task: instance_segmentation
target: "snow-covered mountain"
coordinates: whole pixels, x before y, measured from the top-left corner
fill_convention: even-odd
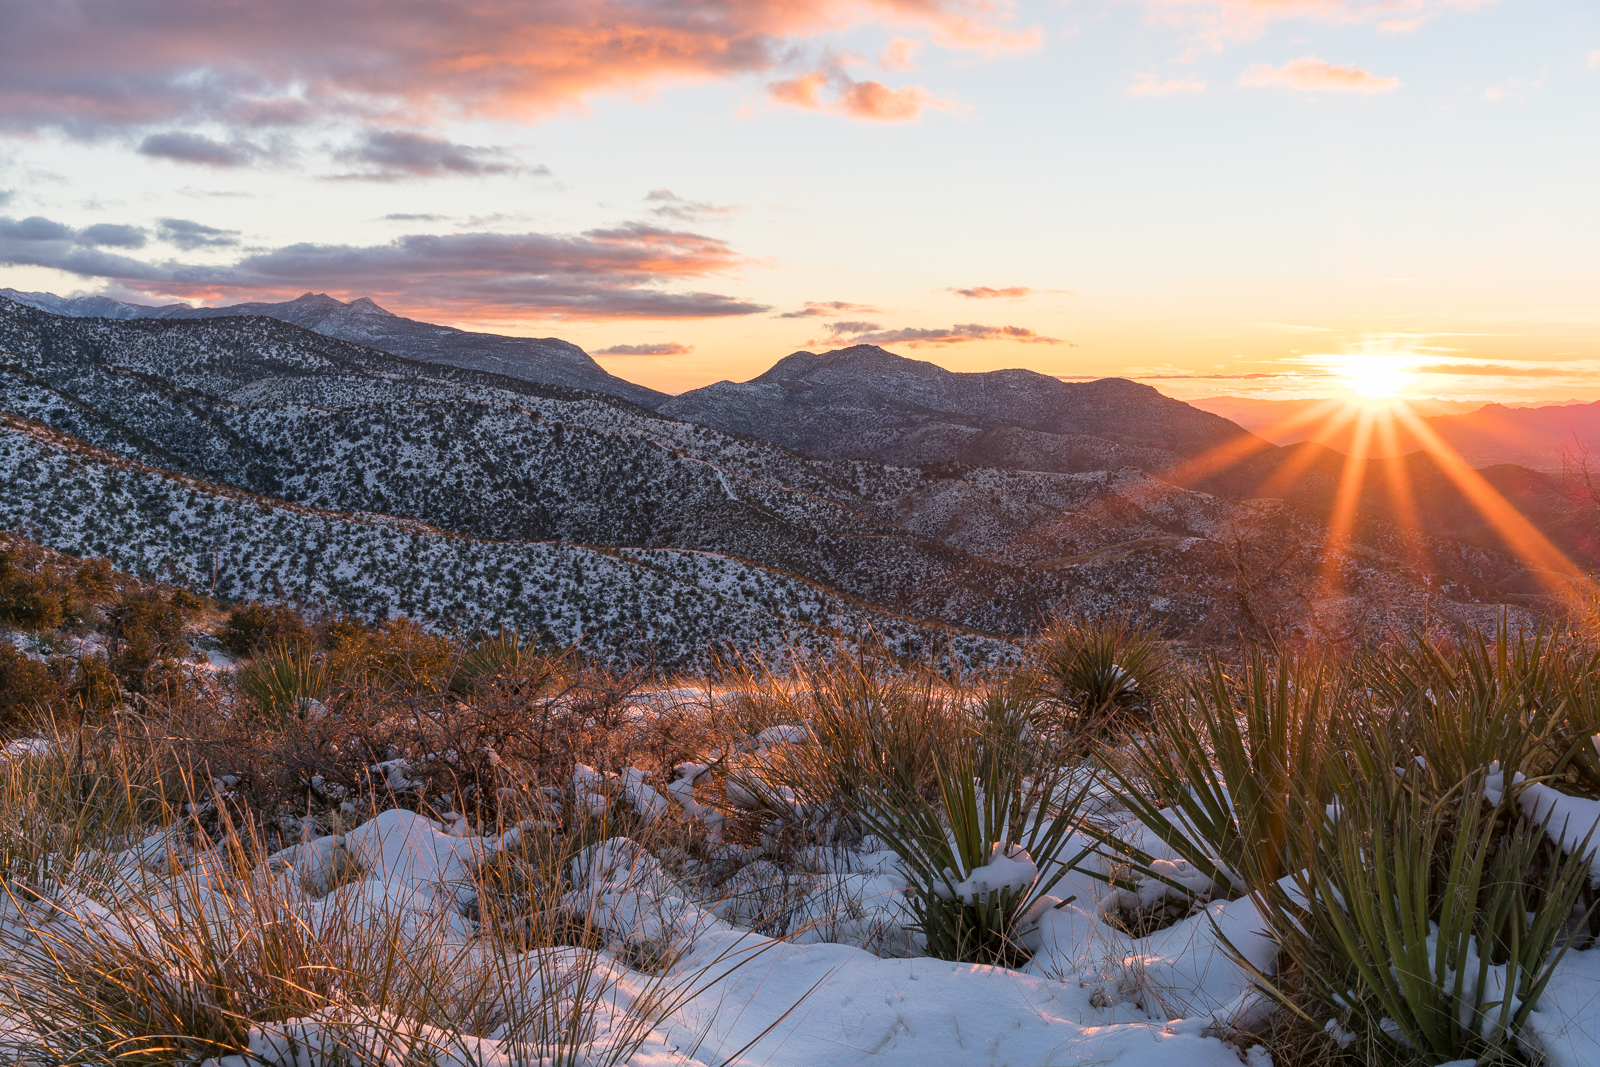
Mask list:
[[[1153,471],[1251,436],[1231,422],[1121,378],[1074,384],[1024,369],[959,374],[867,344],[824,353],[796,352],[748,383],[720,382],[676,396],[657,406],[657,411],[735,432],[756,433],[812,455],[920,464],[948,463],[1068,472],[1134,465]]]
[[[197,308],[184,304],[152,306],[127,303],[100,296],[65,298],[46,293],[26,293],[0,288],[0,297],[63,316],[126,319],[197,319],[246,316],[269,316],[327,336],[373,347],[403,357],[500,374],[531,381],[594,390],[652,407],[665,399],[665,395],[611,375],[576,345],[556,338],[526,338],[466,331],[396,316],[364,297],[346,303],[323,294],[307,293],[294,300],[276,303],[247,303],[215,308]]]
[[[191,320],[70,319],[0,300],[0,408],[166,474],[334,514],[382,515],[481,542],[602,546],[611,549],[710,553],[743,567],[752,596],[799,581],[924,627],[1006,634],[1029,629],[1052,607],[1067,602],[1151,611],[1182,631],[1232,626],[1250,596],[1309,603],[1308,567],[1291,565],[1298,555],[1321,550],[1325,532],[1318,511],[1278,501],[1233,501],[1174,486],[1131,468],[1073,474],[981,468],[952,472],[806,456],[770,442],[652,413],[617,398],[399,357],[262,317]],[[1362,612],[1402,620],[1424,598],[1424,579],[1406,561],[1435,558],[1446,593],[1464,605],[1495,601],[1520,570],[1504,556],[1371,522],[1357,531],[1362,551],[1347,561]],[[28,479],[55,477],[25,465],[8,482],[10,514],[33,517],[41,541],[72,551],[101,551],[104,543],[32,504],[59,491]],[[221,542],[243,552],[255,536],[241,526]],[[464,601],[475,612],[488,606],[475,592]]]

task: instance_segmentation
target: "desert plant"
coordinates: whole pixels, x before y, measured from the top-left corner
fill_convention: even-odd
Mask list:
[[[1412,1050],[1433,1062],[1509,1054],[1564,952],[1561,933],[1588,878],[1587,844],[1566,856],[1551,847],[1543,826],[1519,816],[1514,789],[1493,796],[1487,772],[1477,772],[1437,799],[1412,770],[1368,779],[1345,776],[1339,804],[1324,811],[1300,796],[1308,841],[1303,866],[1278,885],[1256,887],[1252,897],[1284,957],[1272,975],[1259,970],[1235,949],[1235,961],[1252,973],[1262,989],[1315,1029],[1331,1016],[1339,1027]]]
[[[937,755],[973,738],[975,726],[961,693],[931,671],[902,668],[874,649],[853,652],[838,648],[829,660],[804,662],[787,678],[763,668],[735,678],[736,691],[761,722],[791,726],[803,732],[804,742],[767,747],[729,773],[737,789],[785,818],[804,810],[814,822],[830,824],[839,836],[854,836],[863,789],[876,789],[885,781],[914,793],[935,789]]]
[[[1057,616],[1040,632],[1029,649],[1030,666],[1043,698],[1059,706],[1065,713],[1087,722],[1147,715],[1173,679],[1173,662],[1167,647],[1153,628],[1133,617],[1121,614],[1102,617],[1082,616]]]
[[[499,633],[475,642],[461,656],[450,682],[450,690],[464,695],[480,684],[495,682],[522,690],[537,691],[558,671],[558,660],[543,653],[531,642],[525,640],[515,628],[502,628]]]
[[[310,631],[298,613],[290,606],[266,604],[258,601],[250,601],[233,609],[218,634],[218,638],[226,649],[238,655],[248,655],[260,647],[307,644],[310,640]]]
[[[934,758],[938,795],[931,800],[903,782],[888,777],[865,784],[859,818],[891,847],[904,863],[910,883],[910,907],[929,954],[942,959],[1016,966],[1030,957],[1020,935],[1052,889],[1094,851],[1094,845],[1075,846],[1074,833],[1089,780],[1062,763],[1044,767],[1018,749],[1019,736],[1000,733],[967,743]]]
[[[240,691],[252,700],[262,715],[275,722],[304,717],[313,701],[321,699],[333,685],[334,678],[326,659],[304,644],[281,644],[271,648],[260,650],[254,659],[236,671],[236,683]]]
[[[1337,673],[1316,660],[1272,660],[1260,652],[1251,654],[1235,678],[1217,661],[1189,686],[1185,696],[1158,710],[1153,733],[1121,749],[1102,747],[1102,761],[1123,805],[1168,848],[1212,880],[1213,892],[1235,897],[1250,888],[1273,884],[1299,861],[1290,824],[1295,817],[1293,795],[1321,796],[1324,765],[1328,759],[1327,722],[1347,697]],[[1153,866],[1154,857],[1114,834],[1102,833],[1102,840],[1144,877],[1167,881]],[[1182,893],[1192,888],[1168,883]]]

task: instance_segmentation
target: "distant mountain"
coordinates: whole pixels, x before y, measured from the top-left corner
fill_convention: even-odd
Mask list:
[[[1176,487],[1130,468],[1073,474],[974,467],[953,471],[804,456],[779,445],[650,412],[611,396],[402,358],[264,317],[124,321],[64,318],[0,299],[0,409],[14,414],[14,462],[0,487],[0,522],[24,522],[35,539],[68,551],[107,554],[133,570],[166,567],[202,585],[209,559],[235,568],[230,593],[327,597],[360,610],[405,610],[437,621],[519,617],[553,628],[590,625],[607,640],[669,641],[674,658],[711,629],[681,629],[672,602],[731,612],[725,636],[770,635],[788,624],[824,636],[879,623],[919,641],[1025,631],[1058,604],[1148,611],[1181,633],[1236,634],[1259,603],[1288,604],[1319,628],[1408,624],[1426,600],[1471,618],[1527,588],[1526,571],[1506,555],[1369,521],[1355,531],[1359,549],[1338,566],[1361,593],[1333,602],[1313,589],[1326,534],[1316,509],[1280,501],[1236,501]],[[544,602],[532,607],[511,577],[581,570],[595,550],[614,560],[655,561],[731,600],[706,600],[679,588],[641,607],[612,563],[599,584],[539,578]],[[117,495],[130,463],[137,464],[138,500]],[[445,567],[449,580],[411,573],[414,567]],[[1440,561],[1426,574],[1412,564],[1421,557]],[[223,497],[268,510],[242,512]]]
[[[796,352],[748,383],[720,382],[676,396],[657,406],[657,411],[733,432],[757,434],[808,454],[833,458],[861,458],[896,464],[988,466],[1061,472],[1108,469],[1129,464],[1155,471],[1250,435],[1231,422],[1121,378],[1074,384],[1021,368],[977,373],[950,372],[928,362],[907,359],[870,344],[823,353]]]
[[[196,308],[183,304],[150,306],[127,303],[100,296],[64,298],[45,293],[24,293],[0,288],[0,297],[62,316],[123,319],[197,319],[259,315],[279,319],[323,335],[372,347],[406,358],[478,370],[531,381],[599,391],[654,408],[666,396],[611,375],[576,345],[556,338],[535,339],[464,331],[396,316],[364,297],[345,303],[324,294],[307,293],[294,300],[280,303],[249,303],[213,308]]]
[[[1543,405],[1506,405],[1428,400],[1406,402],[1412,414],[1420,417],[1425,430],[1420,432],[1410,422],[1377,409],[1372,431],[1366,433],[1365,452],[1374,457],[1391,457],[1438,448],[1441,441],[1475,468],[1509,463],[1545,472],[1561,472],[1587,450],[1600,453],[1600,403],[1569,402]],[[1246,398],[1217,397],[1194,401],[1194,406],[1220,414],[1280,446],[1310,441],[1345,454],[1357,447],[1360,408],[1353,403],[1322,400],[1263,401]]]

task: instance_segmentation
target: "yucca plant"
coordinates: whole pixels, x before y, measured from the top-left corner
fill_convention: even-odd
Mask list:
[[[863,791],[860,820],[892,848],[904,864],[910,884],[910,906],[929,955],[948,960],[1017,966],[1030,956],[1020,936],[1034,906],[1095,850],[1092,844],[1075,846],[1074,835],[1089,780],[1062,764],[1042,765],[1021,751],[1014,738],[993,735],[934,758],[938,794],[932,799],[891,779],[878,780]]]
[[[464,695],[480,684],[497,680],[522,687],[536,689],[557,672],[559,660],[541,652],[535,643],[524,638],[516,628],[502,628],[498,633],[475,642],[461,657],[450,680],[450,690]]]
[[[261,650],[254,659],[237,670],[236,683],[240,691],[252,700],[261,713],[271,721],[280,723],[305,716],[312,702],[326,696],[333,686],[334,678],[325,659],[314,652],[308,645],[283,643]]]
[[[1172,680],[1174,672],[1170,651],[1153,628],[1128,615],[1099,616],[1057,616],[1041,631],[1029,649],[1030,668],[1043,697],[1083,723],[1098,724],[1110,718],[1147,715]]]
[[[1233,677],[1222,664],[1213,661],[1182,697],[1158,709],[1153,733],[1121,749],[1102,747],[1101,759],[1123,805],[1168,848],[1213,881],[1213,893],[1231,897],[1278,880],[1299,861],[1290,825],[1294,817],[1292,791],[1318,797],[1327,756],[1327,722],[1348,697],[1336,672],[1315,660],[1270,659],[1256,652]],[[1142,876],[1165,882],[1181,893],[1193,891],[1154,869],[1152,856],[1112,833],[1100,832],[1100,839]]]
[[[1442,797],[1434,798],[1418,774],[1391,770],[1378,778],[1344,775],[1341,804],[1326,811],[1299,797],[1307,828],[1304,865],[1279,885],[1257,887],[1252,896],[1283,956],[1272,974],[1259,970],[1234,947],[1233,956],[1262,989],[1316,1030],[1331,1016],[1342,1028],[1438,1062],[1515,1052],[1517,1038],[1566,948],[1557,943],[1588,876],[1587,848],[1538,863],[1552,852],[1543,826],[1519,817],[1514,791],[1489,804],[1484,771],[1472,776]]]

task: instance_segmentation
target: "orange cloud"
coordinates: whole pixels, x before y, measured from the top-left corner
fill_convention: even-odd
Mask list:
[[[885,69],[898,71],[911,69],[914,65],[913,55],[921,42],[913,38],[896,37],[880,52],[879,65]]]
[[[951,110],[952,105],[935,97],[920,86],[891,88],[878,81],[856,81],[835,65],[830,69],[819,70],[770,85],[769,92],[774,101],[798,108],[841,114],[857,119],[892,122],[918,120],[925,108]]]
[[[945,47],[990,52],[1034,47],[1038,31],[1013,29],[1008,5],[987,0],[631,0],[556,3],[540,0],[275,0],[271,3],[219,3],[214,0],[155,0],[135,5],[86,0],[82,16],[67,17],[60,3],[9,4],[0,46],[0,126],[15,129],[61,128],[89,136],[133,127],[214,121],[229,127],[288,127],[333,117],[421,126],[462,114],[526,118],[572,107],[595,93],[649,90],[665,84],[751,75],[771,76],[827,49],[830,35],[872,23],[921,30]],[[872,119],[901,119],[932,103],[922,91],[865,83],[835,86],[837,113]]]
[[[1361,69],[1330,64],[1312,55],[1292,60],[1279,69],[1266,64],[1254,64],[1238,79],[1241,85],[1261,87],[1282,86],[1300,91],[1315,92],[1325,91],[1367,93],[1390,92],[1401,84],[1397,77],[1381,77]]]

